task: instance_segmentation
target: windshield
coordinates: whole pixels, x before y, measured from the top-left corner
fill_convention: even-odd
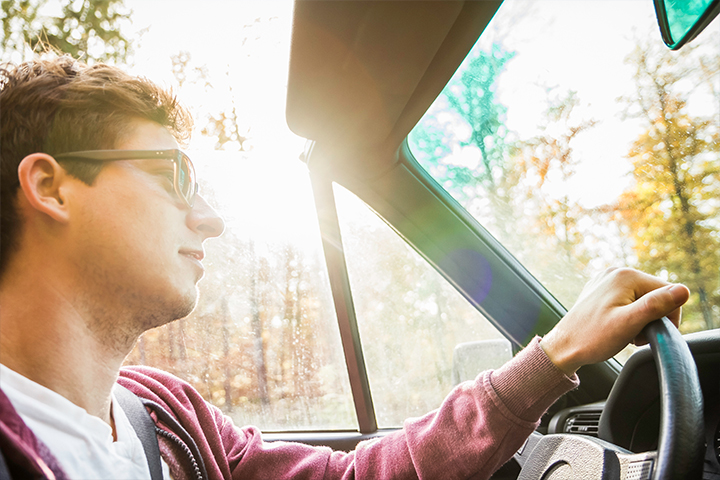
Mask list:
[[[661,42],[652,2],[564,1],[531,2],[507,0],[437,100],[409,136],[410,148],[418,162],[568,308],[573,305],[587,280],[609,266],[632,266],[674,282],[686,283],[693,295],[683,312],[683,333],[717,327],[720,320],[720,171],[718,122],[720,105],[718,22],[681,52],[670,52]]]

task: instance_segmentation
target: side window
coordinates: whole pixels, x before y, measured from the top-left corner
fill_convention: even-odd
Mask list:
[[[201,192],[225,219],[226,230],[222,237],[206,241],[205,276],[199,283],[199,304],[190,316],[144,334],[125,364],[144,364],[164,369],[190,382],[207,400],[220,408],[240,425],[256,425],[265,431],[358,429],[332,300],[309,179],[305,165],[294,158],[287,161],[271,160],[260,162],[238,161],[238,155],[227,152],[205,152],[193,155],[201,180]]]
[[[510,356],[509,342],[438,273],[358,198],[343,188],[335,185],[336,202],[358,325],[378,424],[381,428],[402,426],[403,420],[411,416],[418,416],[438,407],[453,385],[453,355],[456,345],[471,341],[499,339]],[[471,379],[484,367],[480,367],[470,374]],[[501,357],[495,364],[505,363]]]

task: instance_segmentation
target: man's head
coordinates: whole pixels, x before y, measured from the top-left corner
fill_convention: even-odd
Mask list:
[[[200,195],[178,195],[178,162],[190,168],[186,156],[139,156],[138,151],[177,151],[180,142],[189,137],[190,117],[172,96],[148,81],[127,75],[112,66],[84,66],[65,57],[5,69],[0,75],[0,105],[2,109],[2,266],[0,284],[22,295],[32,294],[39,281],[56,297],[49,306],[56,310],[66,305],[72,315],[84,319],[87,328],[125,349],[143,331],[189,314],[197,298],[196,285],[203,273],[203,240],[220,234],[225,225]],[[83,159],[81,152],[98,150],[128,151],[127,157],[113,153],[111,158]],[[24,283],[29,293],[12,286]]]
[[[134,121],[140,119],[151,121],[165,127],[180,144],[189,138],[192,122],[190,115],[177,101],[173,95],[145,79],[131,76],[115,67],[104,65],[87,66],[66,55],[49,59],[32,61],[17,66],[7,65],[0,67],[0,193],[1,216],[0,261],[0,276],[4,272],[9,258],[15,248],[21,223],[17,209],[16,200],[19,184],[17,171],[20,163],[27,155],[38,152],[55,155],[67,152],[116,148],[129,134]],[[67,161],[62,163],[68,173],[91,185],[98,173],[104,167],[102,163]]]

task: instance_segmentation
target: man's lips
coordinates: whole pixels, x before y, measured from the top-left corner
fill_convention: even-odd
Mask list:
[[[178,252],[182,255],[190,259],[200,267],[204,270],[202,263],[201,263],[205,255],[203,250],[183,249]]]
[[[204,259],[205,254],[203,249],[180,249],[179,253],[183,255],[189,256],[198,260],[201,261]]]

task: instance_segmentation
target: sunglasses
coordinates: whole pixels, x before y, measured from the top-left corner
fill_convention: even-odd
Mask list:
[[[195,197],[198,189],[195,170],[191,161],[187,155],[178,149],[170,149],[168,150],[95,150],[71,152],[55,155],[54,158],[59,161],[64,160],[93,161],[101,162],[110,161],[163,159],[172,161],[174,172],[174,188],[177,195],[192,209]]]

